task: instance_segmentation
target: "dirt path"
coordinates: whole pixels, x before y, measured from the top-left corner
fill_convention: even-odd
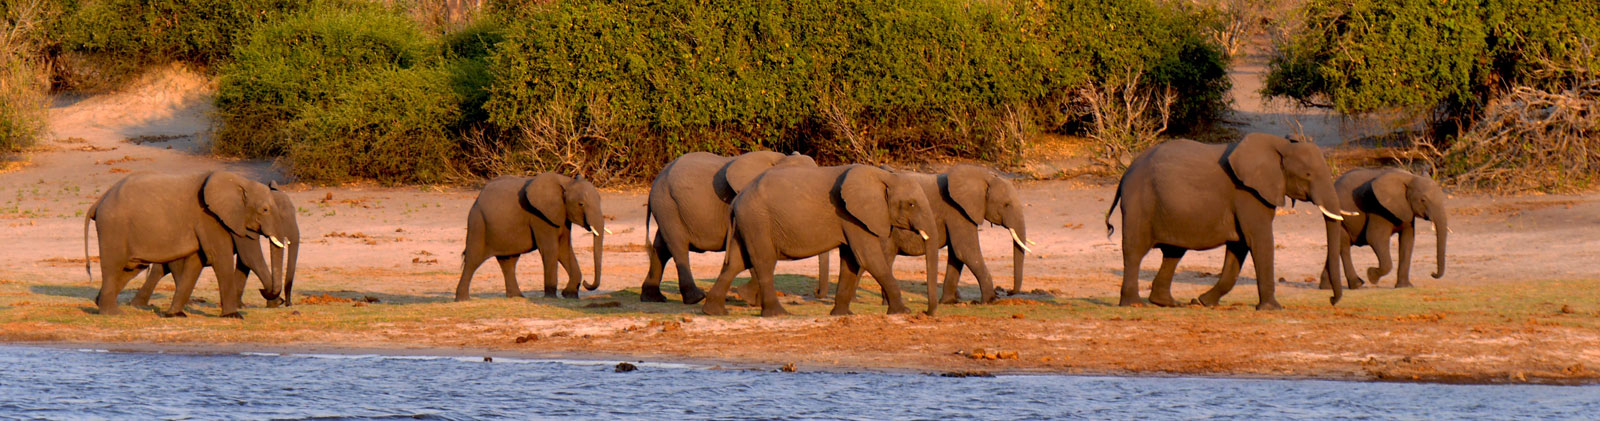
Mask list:
[[[287,348],[334,347],[494,351],[535,355],[608,355],[815,367],[1120,373],[1155,373],[1492,382],[1590,382],[1600,374],[1600,195],[1497,197],[1456,195],[1449,277],[1432,280],[1433,236],[1418,235],[1413,280],[1420,288],[1353,290],[1336,309],[1313,284],[1324,251],[1320,216],[1309,204],[1285,212],[1276,223],[1280,297],[1291,310],[1267,314],[1248,310],[1255,300],[1254,282],[1245,279],[1220,308],[1114,308],[1120,275],[1120,247],[1106,236],[1103,223],[1112,187],[1069,181],[1022,182],[1030,233],[1039,244],[1027,261],[1026,294],[999,305],[950,307],[938,317],[885,316],[870,294],[858,299],[855,317],[820,317],[831,302],[800,298],[816,269],[812,260],[779,264],[782,282],[791,311],[803,316],[771,320],[752,318],[754,307],[734,307],[736,316],[711,318],[686,305],[637,303],[637,287],[648,266],[643,250],[643,190],[605,191],[608,237],[604,287],[579,301],[494,299],[504,290],[497,270],[479,270],[471,303],[450,303],[459,269],[464,218],[476,192],[454,188],[290,187],[306,241],[296,292],[323,298],[288,309],[263,309],[255,297],[245,322],[217,320],[214,304],[199,303],[188,320],[162,320],[147,312],[109,319],[91,314],[96,287],[83,273],[82,211],[106,188],[129,172],[226,168],[266,180],[281,177],[267,162],[222,162],[203,154],[210,97],[204,77],[168,68],[126,92],[58,103],[51,114],[55,138],[27,156],[24,167],[0,174],[0,237],[8,240],[0,261],[0,340],[69,343],[212,344]],[[1213,283],[1223,257],[1217,250],[1187,254],[1173,292],[1180,298],[1194,297]],[[1010,283],[1009,236],[1001,229],[982,232],[997,284]],[[523,291],[537,291],[538,258],[529,256],[519,266]],[[694,255],[694,271],[702,280],[715,275],[721,254]],[[902,280],[922,279],[920,261],[902,258],[895,268]],[[207,271],[196,297],[215,298],[215,281]],[[1359,268],[1375,264],[1369,248],[1352,251]],[[587,242],[575,242],[585,273],[590,273]],[[970,274],[963,279],[964,297],[977,296]],[[152,301],[164,306],[172,287],[168,282]],[[1144,279],[1149,280],[1159,259],[1146,257]],[[997,359],[969,359],[976,347]],[[907,282],[906,291],[920,291],[921,283]]]

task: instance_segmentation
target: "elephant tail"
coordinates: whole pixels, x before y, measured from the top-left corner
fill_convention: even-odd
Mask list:
[[[651,237],[650,226],[653,215],[652,208],[647,197],[646,207],[645,228],[644,233],[645,237],[644,241],[646,253],[652,252],[653,248]]]
[[[1106,227],[1108,231],[1107,236],[1108,240],[1115,232],[1115,229],[1110,220],[1112,214],[1117,208],[1123,193],[1123,183],[1126,179],[1125,175],[1121,181],[1120,179],[1114,198],[1109,207],[1104,220]]]
[[[104,198],[102,195],[85,213],[84,226],[83,230],[84,234],[84,260],[86,274],[90,283],[93,283],[92,264],[91,264],[89,244],[89,231],[90,223],[96,218],[97,210]]]

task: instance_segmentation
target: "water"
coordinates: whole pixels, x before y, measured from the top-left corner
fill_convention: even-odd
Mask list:
[[[1594,419],[1600,412],[1600,387],[1492,386],[1186,378],[1135,378],[1026,375],[989,378],[950,378],[913,374],[782,373],[715,369],[681,364],[640,364],[636,372],[616,373],[611,362],[497,359],[489,364],[478,358],[355,355],[201,355],[138,353],[0,346],[0,417],[147,419],[394,418],[450,419],[576,417],[618,419],[679,419],[683,418],[892,419],[971,418],[996,419],[1083,418],[1233,418],[1237,417],[1430,419],[1493,418]]]

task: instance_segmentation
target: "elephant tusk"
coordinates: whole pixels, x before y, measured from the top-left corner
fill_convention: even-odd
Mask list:
[[[597,231],[589,227],[588,232],[591,236],[592,235],[598,236],[599,234]]]
[[[282,248],[286,247],[285,243],[280,241],[276,237],[272,236],[267,236],[269,240],[275,247]]]
[[[602,230],[605,234],[609,235],[612,234],[611,230],[610,230],[607,228],[603,228]]]
[[[1029,245],[1037,245],[1037,243],[1031,240],[1025,240],[1025,242]]]
[[[1360,212],[1353,212],[1341,210],[1339,213],[1344,216],[1357,216],[1361,215]]]
[[[1014,229],[1009,229],[1010,233],[1014,243],[1024,250],[1025,252],[1030,254],[1033,253],[1030,247],[1020,237]]]
[[[1337,214],[1330,211],[1324,207],[1319,206],[1319,208],[1324,215],[1330,219],[1337,221],[1343,221],[1344,219],[1343,217]]]
[[[924,231],[920,230],[916,230],[916,231],[923,240],[926,241],[930,239],[930,235],[929,237]]]

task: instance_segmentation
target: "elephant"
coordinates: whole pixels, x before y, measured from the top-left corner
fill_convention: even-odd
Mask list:
[[[850,165],[818,168],[794,167],[773,168],[762,174],[734,199],[732,206],[732,227],[729,231],[723,267],[702,308],[707,315],[726,315],[725,300],[735,276],[748,268],[752,273],[751,283],[758,285],[762,316],[776,316],[788,314],[778,302],[772,272],[778,260],[796,260],[839,249],[842,267],[837,298],[831,315],[847,315],[862,270],[869,272],[879,283],[889,303],[889,314],[908,313],[888,259],[896,234],[914,234],[927,242],[927,231],[935,229],[931,207],[920,185],[912,178],[869,166]],[[936,284],[929,282],[930,311],[935,309]]]
[[[1344,214],[1333,185],[1331,173],[1320,149],[1310,141],[1292,140],[1271,134],[1253,133],[1232,144],[1205,144],[1186,139],[1169,140],[1144,152],[1131,163],[1123,175],[1105,220],[1109,236],[1116,231],[1109,221],[1120,201],[1122,214],[1123,277],[1119,306],[1140,304],[1138,281],[1140,262],[1152,247],[1163,252],[1162,266],[1154,279],[1149,302],[1159,306],[1178,306],[1170,292],[1171,279],[1179,261],[1186,251],[1227,247],[1220,281],[1193,302],[1213,307],[1235,284],[1245,256],[1254,253],[1259,298],[1257,310],[1282,309],[1275,296],[1273,219],[1285,196],[1317,205],[1323,215],[1328,240],[1327,261],[1336,261],[1335,248]],[[1331,303],[1336,304],[1342,297],[1342,288],[1335,287]]]
[[[666,261],[674,261],[677,270],[679,290],[684,304],[697,304],[706,294],[695,284],[688,253],[724,251],[729,225],[729,204],[742,189],[766,170],[776,167],[817,167],[812,157],[799,154],[786,155],[769,151],[755,151],[732,157],[725,157],[705,152],[695,152],[682,155],[664,167],[652,184],[647,206],[646,225],[646,243],[650,259],[650,268],[642,285],[640,298],[641,302],[666,302],[660,288]],[[818,278],[826,280],[827,265],[826,254],[819,255],[822,274]],[[652,243],[649,227],[652,217],[659,224]]]
[[[240,280],[247,283],[250,272],[255,270],[263,280],[263,287],[260,291],[269,308],[292,305],[292,289],[301,239],[294,204],[287,194],[277,188],[276,183],[268,183],[276,209],[285,210],[274,214],[285,235],[281,240],[286,247],[271,246],[271,266],[267,266],[261,255],[259,240],[241,243],[235,238],[234,250],[238,257],[235,265],[240,274]],[[168,273],[178,273],[177,268],[170,268],[165,264],[152,264],[148,271],[146,280],[130,304],[137,307],[147,306],[149,299],[160,280]],[[270,291],[282,291],[281,297],[270,295]],[[209,266],[215,263],[202,259],[202,265]],[[287,263],[284,255],[287,249]]]
[[[90,223],[95,221],[101,260],[101,288],[96,300],[101,314],[120,314],[116,298],[128,281],[151,264],[174,264],[178,286],[165,317],[181,317],[202,268],[202,255],[218,261],[233,260],[237,245],[259,244],[259,238],[264,235],[276,248],[286,246],[279,238],[287,238],[276,214],[293,210],[279,208],[267,186],[231,172],[214,171],[188,174],[137,174],[122,179],[97,200],[86,213],[84,223],[86,256],[88,252],[88,232]],[[242,318],[238,312],[243,280],[232,265],[213,265],[219,286],[222,317]],[[280,295],[279,287],[268,281],[264,295],[270,298]],[[259,247],[254,247],[253,260],[260,260]],[[91,266],[86,262],[86,271],[93,278]],[[263,275],[273,280],[270,269]],[[247,251],[240,258],[253,258]]]
[[[991,302],[996,298],[994,286],[982,255],[978,234],[979,224],[985,221],[1007,228],[1011,235],[1013,256],[1013,295],[1022,289],[1024,255],[1031,253],[1022,211],[1023,204],[1011,182],[986,168],[972,165],[957,165],[941,174],[923,174],[911,172],[899,172],[917,180],[932,207],[935,223],[925,247],[921,242],[905,241],[907,236],[896,236],[897,255],[922,256],[928,252],[937,253],[940,247],[950,248],[940,304],[949,304],[959,302],[958,283],[963,266],[970,267],[979,284],[982,302]],[[819,283],[817,293],[820,298],[828,286],[824,280]],[[937,279],[937,269],[929,267],[930,281]],[[937,261],[936,253],[929,261]]]
[[[1343,234],[1338,244],[1339,254],[1350,288],[1359,288],[1364,282],[1357,274],[1350,257],[1350,247],[1370,245],[1378,260],[1378,267],[1367,269],[1367,279],[1376,284],[1378,279],[1392,269],[1389,250],[1389,237],[1399,233],[1399,261],[1396,288],[1410,287],[1410,262],[1414,243],[1415,219],[1419,217],[1431,221],[1436,232],[1436,271],[1430,275],[1435,279],[1443,278],[1446,267],[1446,245],[1449,231],[1446,195],[1440,185],[1429,177],[1416,175],[1402,169],[1389,168],[1385,169],[1357,169],[1340,176],[1334,184],[1341,201],[1358,213],[1342,220]],[[1339,265],[1325,265],[1321,288],[1331,288],[1329,273],[1338,271]]]
[[[522,297],[515,275],[515,265],[521,255],[535,250],[539,251],[544,271],[544,293],[546,297],[556,297],[558,263],[567,270],[569,281],[561,296],[568,298],[578,298],[578,284],[593,292],[601,283],[603,244],[606,232],[600,194],[594,184],[580,176],[575,178],[548,172],[529,177],[502,176],[486,184],[469,211],[466,244],[463,254],[462,272],[456,292],[456,302],[469,300],[471,278],[478,267],[491,256],[497,259],[504,277],[507,297]],[[584,283],[571,243],[573,224],[584,228],[593,235],[594,283]]]

